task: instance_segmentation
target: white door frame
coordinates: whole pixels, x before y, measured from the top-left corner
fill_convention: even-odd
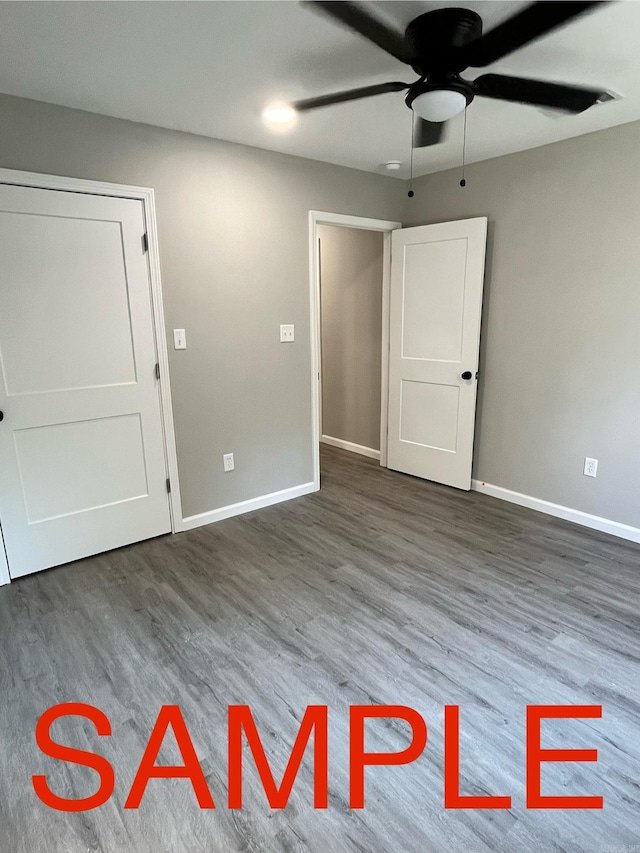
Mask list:
[[[153,189],[0,168],[0,184],[5,184],[103,196],[134,199],[142,202],[147,235],[149,270],[156,355],[159,366],[160,380],[159,385],[166,468],[171,487],[169,498],[172,532],[182,531],[182,515],[170,383],[168,353],[162,295],[154,190]],[[0,543],[0,584],[11,582],[3,543]]]
[[[381,400],[380,465],[386,467],[387,459],[388,381],[389,317],[389,295],[391,264],[391,232],[402,227],[403,223],[342,214],[311,210],[309,214],[310,314],[312,412],[312,430],[314,473],[314,490],[320,490],[320,465],[319,448],[321,432],[321,348],[320,320],[321,314],[320,291],[320,273],[317,226],[323,224],[383,232],[382,329]]]
[[[11,579],[9,573],[8,563],[1,530],[0,531],[0,586],[10,583]]]

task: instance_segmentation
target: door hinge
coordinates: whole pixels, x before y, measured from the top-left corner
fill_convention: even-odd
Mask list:
[[[142,235],[142,239],[143,251],[144,253],[148,252],[149,246],[148,238],[148,234],[146,232]]]
[[[170,480],[168,477],[166,480],[166,487],[167,493],[171,493],[171,485]]]
[[[155,376],[157,380],[160,380],[160,367],[159,363],[156,363],[155,368]]]

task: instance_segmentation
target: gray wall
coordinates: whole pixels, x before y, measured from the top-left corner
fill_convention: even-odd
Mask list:
[[[167,328],[187,328],[189,350],[170,354],[179,463],[185,515],[191,515],[312,480],[308,281],[308,209],[316,209],[403,221],[410,225],[486,214],[490,221],[475,476],[488,482],[636,526],[640,525],[640,333],[640,122],[469,166],[466,189],[459,189],[457,170],[416,180],[416,198],[407,200],[403,181],[12,97],[0,95],[0,166],[153,187],[156,191]],[[296,344],[278,344],[278,324],[296,323]],[[584,455],[600,459],[597,480],[581,475]],[[223,474],[221,453],[236,453],[236,472]]]
[[[481,371],[474,476],[493,484],[635,526],[640,523],[640,122],[468,166],[466,189],[459,188],[459,170],[435,174],[415,182],[415,198],[407,203],[403,220],[409,225],[487,215],[490,223],[481,355]],[[598,477],[593,480],[582,475],[584,456],[599,459]]]
[[[318,231],[321,247],[322,427],[322,434],[380,450],[381,369],[383,243],[383,234],[379,232],[320,224]]]
[[[156,196],[167,329],[186,328],[188,350],[169,353],[179,465],[184,515],[189,516],[313,480],[312,463],[308,258],[308,210],[313,209],[398,220],[404,203],[402,182],[385,177],[22,99],[0,95],[0,163],[2,167],[153,187]],[[295,344],[279,344],[280,323],[296,324]],[[222,453],[235,452],[236,471],[223,473]]]

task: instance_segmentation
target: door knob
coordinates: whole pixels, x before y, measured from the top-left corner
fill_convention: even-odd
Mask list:
[[[0,412],[0,422],[2,422],[4,418],[4,414],[1,410]]]
[[[466,371],[461,374],[461,378],[464,380],[470,380],[472,377],[472,372],[470,371]]]

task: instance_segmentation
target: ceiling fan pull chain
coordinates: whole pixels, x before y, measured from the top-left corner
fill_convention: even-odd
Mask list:
[[[410,187],[407,195],[410,199],[414,197],[413,184],[413,155],[414,147],[415,125],[415,113],[411,109],[411,138],[410,161]]]
[[[466,106],[464,111],[463,132],[463,137],[462,160],[462,177],[460,181],[460,187],[464,188],[466,186],[465,173],[465,166],[466,144],[467,111]]]

